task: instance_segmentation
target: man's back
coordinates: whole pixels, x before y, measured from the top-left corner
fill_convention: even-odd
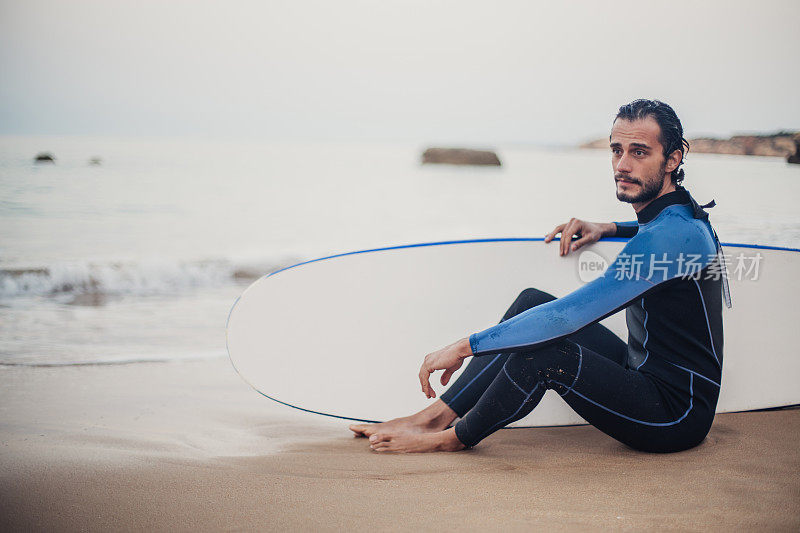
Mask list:
[[[638,214],[640,225],[634,239],[648,238],[650,233],[659,234],[649,240],[653,242],[652,253],[642,258],[649,264],[640,266],[645,271],[660,268],[659,260],[666,256],[669,261],[677,262],[675,274],[687,274],[661,283],[626,307],[626,320],[629,334],[627,368],[650,374],[664,384],[667,391],[673,390],[672,384],[681,383],[666,400],[673,405],[682,401],[686,370],[719,386],[721,375],[723,340],[722,311],[722,269],[716,248],[709,247],[699,258],[697,252],[683,251],[682,245],[690,233],[704,232],[713,243],[716,238],[706,218],[695,218],[691,198],[686,190],[681,188],[655,200]]]

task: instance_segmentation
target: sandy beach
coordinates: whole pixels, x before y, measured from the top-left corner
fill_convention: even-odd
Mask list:
[[[0,455],[0,524],[3,530],[337,530],[342,528],[396,530],[486,529],[525,530],[540,526],[560,530],[609,529],[736,529],[796,530],[800,525],[800,452],[796,443],[800,433],[800,410],[718,415],[708,439],[696,449],[677,454],[655,455],[634,452],[589,426],[502,430],[468,452],[421,455],[394,455],[371,453],[366,440],[351,437],[345,422],[303,413],[266,400],[241,381],[224,358],[193,362],[59,367],[3,367],[0,371]]]

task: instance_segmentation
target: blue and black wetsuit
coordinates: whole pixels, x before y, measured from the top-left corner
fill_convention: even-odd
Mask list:
[[[659,197],[638,212],[636,223],[617,223],[617,236],[632,238],[601,277],[558,299],[534,288],[523,291],[497,325],[469,336],[474,356],[463,373],[440,398],[461,417],[454,428],[458,439],[471,447],[496,430],[525,416],[536,406],[547,389],[554,389],[585,420],[614,438],[634,448],[654,452],[680,451],[701,443],[711,426],[719,393],[723,351],[722,300],[729,302],[720,246],[706,213],[680,185],[677,190]],[[628,344],[596,322],[624,308],[626,312]]]

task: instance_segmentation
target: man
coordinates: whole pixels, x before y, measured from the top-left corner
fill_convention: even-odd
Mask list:
[[[559,299],[532,288],[522,292],[498,324],[426,356],[419,374],[422,390],[428,398],[436,397],[428,379],[435,370],[445,370],[440,380],[444,386],[469,356],[473,359],[459,378],[436,402],[414,415],[379,424],[354,424],[349,427],[359,436],[368,436],[372,450],[406,452],[453,451],[473,446],[498,429],[527,415],[538,403],[547,389],[555,389],[580,416],[602,431],[635,449],[656,452],[680,451],[700,444],[711,427],[720,388],[723,344],[721,306],[723,295],[730,306],[719,244],[704,208],[698,205],[681,185],[685,173],[681,168],[687,146],[680,121],[671,107],[659,101],[637,100],[620,108],[611,129],[610,142],[617,199],[632,204],[638,220],[634,222],[593,223],[575,219],[560,225],[544,238],[549,243],[560,232],[559,254],[565,255],[604,236],[632,237],[603,276]],[[627,344],[597,322],[625,307],[629,339]]]

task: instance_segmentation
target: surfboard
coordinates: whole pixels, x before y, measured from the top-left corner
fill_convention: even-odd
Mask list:
[[[263,396],[300,410],[349,420],[382,421],[416,412],[432,402],[422,394],[417,375],[424,356],[457,340],[496,324],[523,288],[534,287],[560,297],[600,275],[625,245],[626,239],[606,238],[561,258],[556,242],[545,244],[541,238],[496,238],[411,244],[348,252],[303,262],[269,273],[249,286],[234,303],[228,317],[226,339],[230,360],[241,377]],[[752,410],[800,403],[800,357],[796,352],[800,342],[798,285],[793,278],[800,272],[800,250],[767,246],[723,243],[734,308],[723,308],[724,338],[723,380],[717,412]],[[586,423],[556,394],[549,390],[538,407],[514,427],[567,425]],[[623,310],[601,321],[624,340],[628,339]],[[437,373],[431,379],[438,396],[443,390]]]

